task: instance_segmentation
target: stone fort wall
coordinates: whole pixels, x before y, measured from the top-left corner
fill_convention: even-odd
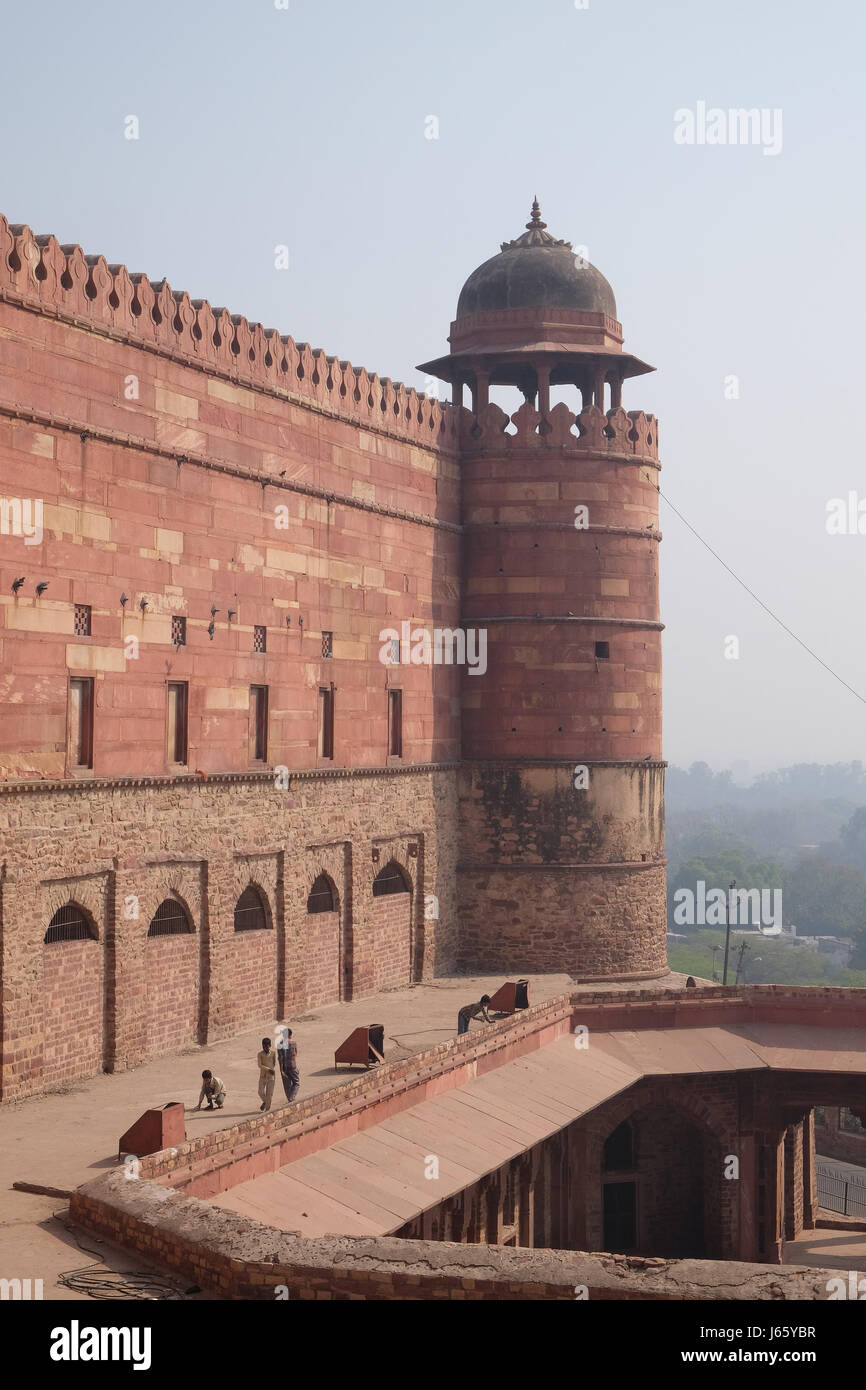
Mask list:
[[[382,629],[459,623],[459,506],[454,415],[447,406],[181,292],[0,218],[0,889],[2,1095],[6,1099],[272,1020],[285,1011],[359,996],[452,968],[456,959],[454,761],[459,755],[459,671],[380,661]],[[93,765],[78,765],[71,733],[70,684],[73,677],[93,680]],[[188,685],[186,759],[174,762],[168,727],[168,682]],[[43,944],[53,913],[72,902],[86,915],[91,938]],[[176,936],[147,936],[152,914],[166,897],[181,903],[192,930]],[[268,926],[253,932],[234,931],[234,905],[249,883],[260,893]],[[392,860],[401,867],[407,891],[373,899],[371,881]],[[268,691],[267,755],[254,746],[253,686]],[[402,754],[390,753],[388,714],[390,689],[402,692]],[[324,756],[319,727],[321,689],[334,696],[333,756]],[[332,912],[307,913],[311,884],[324,872],[334,895]]]

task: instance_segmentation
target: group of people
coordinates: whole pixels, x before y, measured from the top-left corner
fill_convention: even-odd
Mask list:
[[[258,1094],[261,1101],[260,1111],[270,1111],[278,1067],[287,1102],[291,1104],[295,1101],[300,1083],[298,1064],[298,1049],[291,1029],[287,1027],[280,1030],[275,1051],[270,1038],[263,1038],[258,1058]],[[223,1109],[226,1093],[223,1082],[206,1068],[202,1073],[202,1085],[196,1111],[206,1103],[206,1109]],[[458,1013],[458,1036],[468,1033],[472,1019],[480,1018],[485,1024],[493,1022],[487,1008],[491,997],[485,993],[477,1003],[463,1006]]]
[[[261,1101],[260,1111],[268,1111],[271,1107],[278,1065],[287,1103],[295,1102],[300,1083],[298,1064],[298,1050],[291,1028],[283,1028],[278,1036],[276,1051],[270,1038],[262,1039],[261,1050],[257,1057],[258,1073],[258,1094]],[[202,1085],[196,1110],[201,1109],[203,1104],[210,1110],[223,1108],[226,1096],[225,1085],[208,1068],[202,1071]]]

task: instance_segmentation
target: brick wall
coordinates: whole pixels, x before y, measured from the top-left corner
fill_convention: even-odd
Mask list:
[[[103,947],[99,941],[83,940],[52,942],[42,947],[42,967],[44,1002],[43,1024],[44,1040],[43,1066],[45,1073],[58,1083],[101,1070],[103,1063],[104,1036],[103,1031]]]
[[[145,988],[145,1055],[151,1057],[182,1049],[199,1041],[199,976],[200,942],[196,933],[182,935],[147,938],[144,947],[143,969]]]
[[[572,870],[550,866],[468,869],[460,873],[460,968],[477,973],[498,969],[508,972],[569,971],[578,981],[663,975],[667,973],[665,923],[662,910],[665,900],[665,871],[662,865],[650,864],[619,870],[586,868]]]
[[[411,982],[412,912],[412,898],[410,893],[395,893],[373,899],[371,925],[373,940],[374,966],[374,987],[375,991],[403,987]]]
[[[339,911],[308,914],[304,958],[306,973],[306,1007],[313,1007],[338,1002],[341,997],[344,951],[341,938],[341,916]]]
[[[802,1268],[774,1269],[770,1278],[765,1265],[598,1256],[547,1249],[532,1251],[395,1239],[330,1238],[303,1241],[179,1193],[167,1193],[148,1181],[128,1182],[119,1173],[108,1173],[74,1192],[70,1212],[75,1223],[180,1275],[223,1299],[364,1300],[547,1300],[574,1302],[578,1288],[591,1300],[817,1299],[827,1297],[827,1271]]]
[[[287,790],[277,789],[268,776],[199,780],[16,789],[0,786],[0,831],[5,867],[0,883],[0,951],[2,955],[2,1098],[30,1094],[65,1078],[46,1051],[44,1032],[43,934],[55,910],[69,899],[78,901],[101,926],[94,954],[103,964],[92,1051],[83,1073],[101,1068],[99,1034],[104,1006],[107,1067],[118,1070],[190,1041],[212,1041],[253,1025],[271,1029],[276,1014],[302,1010],[323,990],[321,969],[310,956],[322,918],[305,910],[310,889],[320,872],[329,872],[337,885],[352,993],[357,997],[373,992],[382,947],[376,910],[388,899],[373,898],[373,841],[388,835],[389,855],[397,860],[414,891],[399,895],[404,926],[400,955],[401,980],[407,977],[409,905],[435,893],[439,904],[439,918],[415,924],[418,977],[453,969],[456,953],[454,866],[456,859],[456,802],[453,770],[396,770],[376,773],[298,775]],[[266,932],[235,933],[233,908],[248,882],[262,886],[274,926]],[[173,895],[187,906],[194,931],[190,936],[147,938],[148,925],[160,901]]]
[[[227,951],[228,962],[227,967],[234,982],[230,997],[234,1010],[234,1021],[228,1025],[240,1030],[246,1022],[256,1018],[264,1020],[278,1015],[278,981],[277,934],[271,925],[268,929],[236,931]],[[319,1002],[308,997],[307,1003]]]

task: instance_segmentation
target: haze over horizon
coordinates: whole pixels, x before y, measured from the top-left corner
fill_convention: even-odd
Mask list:
[[[442,352],[461,286],[471,271],[523,228],[535,192],[551,232],[582,246],[613,287],[628,349],[659,369],[627,385],[623,404],[659,415],[662,493],[778,617],[866,700],[866,644],[858,639],[866,534],[828,535],[826,503],[865,488],[861,438],[863,181],[851,176],[861,156],[863,12],[842,0],[816,8],[801,1],[704,7],[550,0],[534,5],[531,25],[519,0],[442,1],[430,9],[384,0],[374,7],[289,5],[153,0],[137,40],[103,0],[69,9],[49,0],[39,10],[39,24],[64,40],[40,47],[38,64],[19,60],[34,41],[33,16],[10,10],[0,68],[5,164],[0,212],[150,276],[423,390],[415,365]],[[666,758],[681,766],[747,764],[752,773],[799,762],[848,762],[862,754],[864,706],[771,620],[663,501],[661,563]],[[781,111],[781,146],[677,144],[675,113],[705,107]],[[275,269],[275,246],[289,247],[289,270]],[[139,139],[124,135],[130,114],[139,121]],[[729,637],[739,639],[738,659],[724,655]]]

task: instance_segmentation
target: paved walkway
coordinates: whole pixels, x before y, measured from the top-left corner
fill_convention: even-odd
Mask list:
[[[45,1299],[79,1297],[57,1283],[57,1274],[103,1260],[111,1270],[144,1270],[146,1266],[127,1254],[99,1244],[94,1237],[67,1230],[61,1219],[65,1201],[12,1191],[12,1181],[22,1180],[69,1190],[117,1163],[118,1139],[146,1108],[176,1099],[185,1102],[187,1138],[222,1128],[259,1113],[256,1058],[262,1036],[273,1036],[275,1020],[266,1018],[256,1027],[235,1038],[160,1058],[132,1071],[89,1078],[44,1096],[0,1107],[0,1278],[42,1278]],[[458,1007],[500,987],[506,976],[444,978],[431,983],[388,992],[350,1004],[328,1006],[287,1017],[299,1046],[300,1098],[340,1085],[333,1063],[334,1048],[357,1026],[375,1022],[385,1025],[386,1061],[404,1057],[456,1035]],[[207,1066],[223,1080],[227,1090],[226,1106],[222,1111],[190,1113],[197,1102],[201,1070]],[[530,976],[530,1003],[535,1004],[575,989],[569,975]],[[677,987],[681,977],[671,976],[661,987]],[[274,1107],[285,1102],[278,1082]]]
[[[787,1265],[801,1265],[839,1270],[866,1271],[866,1232],[848,1230],[841,1228],[806,1230],[795,1239],[786,1242],[783,1263]],[[831,1219],[833,1212],[822,1214]]]

